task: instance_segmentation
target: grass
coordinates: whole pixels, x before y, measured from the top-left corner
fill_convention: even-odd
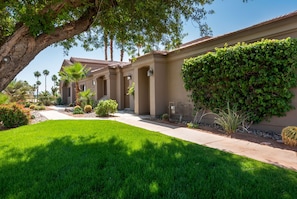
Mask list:
[[[0,198],[297,198],[297,172],[280,168],[253,160],[172,138],[153,132],[130,126],[113,121],[83,121],[50,121],[0,132]]]

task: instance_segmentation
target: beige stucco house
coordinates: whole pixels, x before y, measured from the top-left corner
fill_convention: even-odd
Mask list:
[[[95,99],[98,100],[108,98],[115,99],[119,104],[119,109],[131,108],[137,114],[148,114],[153,117],[161,115],[164,113],[169,113],[171,117],[189,121],[193,119],[193,105],[190,100],[189,95],[184,88],[181,74],[181,70],[184,59],[200,55],[212,50],[217,47],[222,47],[226,44],[231,45],[241,42],[254,42],[264,38],[273,39],[281,39],[289,37],[297,38],[297,11],[244,29],[216,37],[204,37],[182,45],[180,48],[170,51],[159,51],[146,54],[137,58],[135,62],[128,63],[72,58],[63,62],[63,66],[71,64],[75,62],[80,62],[84,65],[91,67],[91,74],[85,79],[80,82],[82,89],[91,88],[96,94]],[[275,117],[269,122],[263,122],[256,127],[258,128],[272,129],[278,131],[285,126],[292,125],[297,125],[297,110],[293,110],[288,112],[286,117],[279,118]],[[73,86],[62,87],[62,97],[65,104],[73,102]],[[135,82],[135,96],[126,96],[127,89],[133,82]],[[297,97],[295,97],[292,103],[297,108]],[[297,88],[292,90],[297,94]]]

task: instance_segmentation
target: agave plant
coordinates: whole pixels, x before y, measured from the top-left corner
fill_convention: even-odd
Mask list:
[[[248,116],[237,111],[236,107],[233,107],[233,109],[230,108],[229,101],[227,104],[227,110],[222,110],[217,114],[216,115],[214,122],[216,124],[220,125],[228,135],[232,135],[231,134],[236,132],[236,130],[248,120]]]

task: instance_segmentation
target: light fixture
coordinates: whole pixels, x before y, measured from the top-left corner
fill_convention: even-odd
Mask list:
[[[147,72],[147,76],[152,76],[153,74],[153,69],[151,67]]]
[[[2,61],[5,63],[9,63],[11,61],[11,57],[10,56],[7,56],[3,57]]]
[[[132,78],[131,74],[130,76],[129,74],[127,77],[128,80],[131,80]]]
[[[95,79],[94,81],[93,79],[92,84],[95,85],[96,83]]]

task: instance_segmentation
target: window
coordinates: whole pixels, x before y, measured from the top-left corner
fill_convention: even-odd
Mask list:
[[[85,91],[86,90],[86,86],[83,84],[81,85],[80,86],[80,91]]]
[[[68,97],[72,96],[71,95],[71,89],[72,88],[68,87]]]

